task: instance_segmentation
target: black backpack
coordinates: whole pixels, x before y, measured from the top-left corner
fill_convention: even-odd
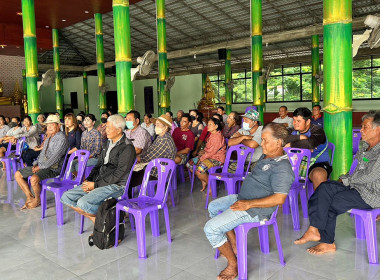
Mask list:
[[[112,247],[115,243],[115,232],[116,212],[116,208],[117,200],[114,198],[110,198],[102,203],[98,209],[96,216],[93,234],[90,236],[88,241],[90,246],[96,245],[100,249],[107,249]],[[123,222],[125,214],[125,211],[120,211],[119,230],[119,242],[124,239],[125,225]]]

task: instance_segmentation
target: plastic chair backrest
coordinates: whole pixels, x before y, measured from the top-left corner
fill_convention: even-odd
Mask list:
[[[10,153],[11,155],[12,149],[12,144],[13,143],[9,142],[8,143],[7,149],[5,153],[5,157],[9,157]]]
[[[65,173],[67,160],[68,158],[68,153],[70,149],[68,149],[65,155],[64,161],[63,161],[60,173],[59,178],[63,178]]]
[[[302,149],[289,147],[284,148],[284,149],[288,155],[289,161],[291,164],[293,172],[294,172],[295,178],[294,182],[298,182],[300,179],[300,168],[302,160],[306,155],[307,159],[307,170],[309,170],[311,154],[310,150],[306,149]]]
[[[334,143],[328,142],[328,147],[330,158],[330,166],[334,165],[333,164],[334,155],[335,151],[335,145],[333,144]]]
[[[148,197],[149,195],[147,191],[151,171],[155,166],[157,169],[157,174],[158,178],[157,189],[153,199],[159,201],[161,204],[166,202],[171,181],[176,165],[174,161],[170,159],[164,158],[158,158],[151,161],[147,166],[145,170],[144,176],[139,195],[139,197],[143,196]]]
[[[23,148],[24,143],[26,140],[26,138],[24,137],[22,137],[18,139],[16,144],[16,148],[15,155],[17,156],[21,156]]]
[[[354,172],[358,164],[358,160],[356,159],[354,159],[350,168],[349,175],[352,175]]]
[[[78,184],[82,183],[83,177],[88,159],[90,155],[90,152],[86,150],[77,150],[71,154],[67,162],[63,178],[61,179],[66,180],[71,180],[72,176],[72,165],[74,160],[77,159],[78,163],[78,169],[76,178],[72,181]]]
[[[128,191],[130,183],[134,168],[137,162],[137,159],[136,159],[133,164],[129,173],[126,184],[125,190],[121,198],[122,199],[128,199]]]
[[[353,155],[354,155],[358,152],[361,138],[361,134],[360,129],[353,129]]]
[[[238,145],[229,147],[227,151],[227,153],[224,166],[222,171],[223,173],[227,173],[231,156],[234,151],[236,151],[237,157],[237,165],[236,170],[234,174],[242,176],[246,175],[246,174],[249,169],[254,151],[256,150],[253,148],[248,147],[242,144]],[[245,165],[246,159],[250,154],[249,163],[246,169],[245,170]]]

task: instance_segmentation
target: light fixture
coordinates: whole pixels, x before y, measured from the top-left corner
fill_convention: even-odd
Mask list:
[[[0,44],[0,46],[3,50],[7,45],[5,44]]]
[[[86,10],[86,11],[83,12],[87,14],[90,12]]]
[[[20,46],[16,46],[16,48],[20,48]]]
[[[62,22],[66,22],[66,19],[62,19]]]
[[[46,24],[45,28],[49,28],[51,26],[47,25]]]
[[[22,16],[22,12],[18,12],[16,13],[18,16]]]

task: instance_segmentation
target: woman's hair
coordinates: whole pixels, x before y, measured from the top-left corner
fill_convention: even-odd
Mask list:
[[[230,112],[233,113],[233,117],[235,121],[235,122],[239,127],[241,124],[241,118],[237,112],[235,111]]]
[[[172,119],[173,117],[173,113],[170,111],[165,112],[169,114]]]
[[[22,119],[24,120],[27,119],[31,122],[32,126],[33,124],[32,120],[30,116],[26,116]]]
[[[85,118],[89,118],[90,119],[94,122],[96,122],[96,118],[93,114],[89,114],[85,116]]]
[[[0,114],[0,118],[3,119],[4,123],[6,124],[5,116],[1,115]]]
[[[17,121],[16,122],[17,126],[21,126],[21,121],[20,117],[12,117],[12,119],[16,119]]]
[[[103,115],[107,115],[107,118],[110,116],[108,112],[104,112],[100,114]]]
[[[217,131],[221,131],[223,128],[222,122],[218,119],[213,117],[212,119],[211,117],[209,121],[212,121],[217,127]]]
[[[74,129],[73,129],[74,131],[78,130],[78,123],[76,118],[74,114],[73,113],[69,113],[64,116],[64,120],[69,119],[71,119],[73,123]],[[69,131],[69,130],[66,126],[65,128],[65,132],[67,136]]]
[[[149,113],[147,113],[143,116],[145,117],[146,115],[150,120],[152,117],[153,116]]]

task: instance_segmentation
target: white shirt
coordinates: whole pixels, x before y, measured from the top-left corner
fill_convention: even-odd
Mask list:
[[[145,122],[141,124],[141,128],[142,127],[147,130],[152,137],[155,135],[155,127],[153,123],[152,122],[148,128]]]
[[[279,117],[274,119],[273,121],[274,123],[278,123],[282,124],[284,123],[288,124],[289,129],[290,128],[293,128],[293,118],[292,118],[288,116],[287,116],[284,118]]]
[[[253,154],[252,158],[252,162],[255,162],[259,160],[263,152],[261,145],[261,141],[262,141],[261,137],[263,126],[259,126],[256,131],[252,134],[250,134],[250,131],[242,129],[239,129],[238,132],[239,133],[242,135],[248,136],[252,136],[252,140],[253,140],[258,143],[259,146],[255,148],[254,154]],[[248,156],[247,159],[248,161]]]

